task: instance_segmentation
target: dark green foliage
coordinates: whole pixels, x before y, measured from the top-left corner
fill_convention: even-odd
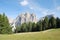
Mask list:
[[[42,31],[42,21],[41,19],[38,23],[37,21],[37,31]]]
[[[0,14],[0,34],[5,34],[9,33],[7,34],[12,33],[12,30],[10,29],[12,29],[9,24],[9,22],[7,16],[5,16],[4,12],[2,16],[2,14]]]
[[[21,31],[21,27],[16,26],[15,34],[16,33],[22,32]]]
[[[51,18],[45,17],[44,20],[40,20],[36,23],[28,22],[29,23],[24,23],[18,27],[16,29],[17,32],[33,32],[38,31],[42,31],[53,28],[60,28],[60,19],[59,18],[55,18],[52,16]]]
[[[38,31],[38,27],[37,27],[36,23],[32,23],[32,31]]]
[[[27,28],[30,33],[32,30],[32,22],[28,22],[30,23],[27,23]]]
[[[29,23],[24,23],[19,27],[16,28],[16,31],[19,32],[30,32],[38,30],[36,28],[36,24],[31,22],[27,22]]]
[[[56,24],[57,28],[60,28],[60,20],[57,16],[56,20]]]
[[[56,28],[56,19],[53,17],[51,17],[49,21],[51,28]]]
[[[42,31],[43,29],[42,21],[40,21],[40,25],[39,30]]]
[[[20,26],[16,26],[16,30],[15,31],[16,33],[25,32],[30,32],[41,31],[53,28],[60,28],[60,20],[57,16],[57,18],[55,18],[52,16],[51,18],[45,17],[44,20],[40,20],[36,23],[30,22],[21,24]],[[12,33],[12,28],[9,23],[7,16],[6,17],[4,12],[3,14],[0,14],[0,34],[8,34]]]
[[[21,32],[27,32],[27,27],[26,23],[23,23],[21,26]]]
[[[31,32],[32,30],[32,23],[30,22],[28,23],[24,23],[17,27],[16,28],[16,32]]]
[[[44,21],[43,19],[43,30],[49,29],[48,28],[48,21],[49,23],[48,17],[45,17]]]

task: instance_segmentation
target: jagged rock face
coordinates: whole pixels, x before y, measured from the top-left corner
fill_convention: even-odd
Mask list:
[[[12,28],[13,26],[12,30],[13,32],[16,28],[16,27],[21,25],[22,23],[33,22],[37,23],[38,21],[36,15],[32,13],[33,14],[27,13],[23,14],[23,13],[19,15],[18,15],[16,19],[12,22]],[[53,15],[48,15],[46,16],[50,19]],[[43,18],[40,18],[40,20],[44,20],[45,17],[41,17]]]
[[[24,13],[23,15],[23,13],[17,16],[17,17],[12,24],[13,28],[16,28],[14,27],[19,26],[23,23],[31,22],[35,22],[36,24],[37,20],[36,15],[32,13],[33,14],[31,14],[27,12],[28,13]]]
[[[16,19],[15,26],[18,26],[23,23],[31,22],[35,22],[36,24],[37,20],[36,15],[34,14],[27,13],[19,15]]]

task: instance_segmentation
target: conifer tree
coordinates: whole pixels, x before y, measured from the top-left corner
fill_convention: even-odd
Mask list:
[[[57,28],[60,28],[60,20],[57,16],[56,20],[56,24]]]
[[[56,28],[56,19],[53,17],[51,17],[49,21],[50,24],[51,22],[51,28]]]
[[[6,17],[4,12],[3,14],[0,14],[0,34],[12,33],[12,28],[10,26],[7,16]]]

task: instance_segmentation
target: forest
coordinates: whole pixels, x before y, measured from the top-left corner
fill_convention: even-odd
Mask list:
[[[30,22],[21,24],[20,26],[16,26],[15,32],[14,33],[29,32],[33,32],[42,31],[50,29],[53,29],[60,28],[60,18],[57,17],[56,19],[53,15],[51,18],[48,18],[47,16],[43,19],[45,20],[40,20],[36,23]],[[8,17],[5,15],[5,13],[1,14],[0,15],[0,34],[8,34],[13,33],[12,30],[12,28],[10,24],[9,23]]]

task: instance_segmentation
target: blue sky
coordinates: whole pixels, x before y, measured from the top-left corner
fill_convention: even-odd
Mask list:
[[[3,12],[10,18],[13,18],[14,19],[21,13],[27,12],[34,13],[36,14],[38,18],[42,17],[46,15],[53,14],[56,16],[60,17],[60,0],[0,0],[0,13],[4,13]]]

